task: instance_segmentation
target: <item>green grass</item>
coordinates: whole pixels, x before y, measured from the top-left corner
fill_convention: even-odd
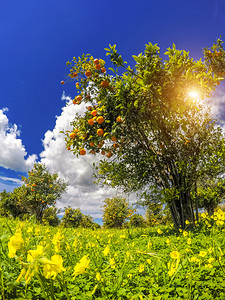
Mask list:
[[[220,212],[212,218],[204,215],[194,231],[186,231],[176,234],[171,227],[160,227],[137,229],[112,230],[100,229],[96,230],[52,228],[45,226],[41,226],[31,222],[23,222],[0,218],[0,234],[1,238],[0,245],[0,299],[137,299],[224,299],[225,287],[225,236],[224,213]]]

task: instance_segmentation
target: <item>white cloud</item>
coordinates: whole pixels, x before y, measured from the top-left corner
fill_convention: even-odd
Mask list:
[[[43,140],[43,144],[44,150],[40,155],[42,163],[46,165],[50,172],[57,172],[61,178],[66,179],[69,185],[67,191],[58,202],[58,207],[63,208],[69,206],[76,208],[79,207],[83,213],[89,214],[96,217],[101,216],[101,206],[103,201],[106,197],[110,197],[115,194],[115,190],[109,189],[103,189],[93,184],[94,180],[92,176],[93,172],[92,163],[98,160],[98,158],[92,155],[79,156],[78,158],[75,156],[65,148],[65,136],[60,131],[72,130],[70,123],[73,120],[76,113],[81,113],[85,110],[85,106],[84,102],[79,105],[74,105],[69,97],[63,96],[63,100],[67,100],[67,104],[64,108],[63,106],[61,115],[56,117],[56,121],[54,129],[51,131],[47,131]]]
[[[0,191],[6,190],[8,192],[12,191],[16,188],[22,185],[22,181],[20,179],[7,177],[3,176],[0,176]]]
[[[5,113],[9,109],[4,108],[0,110],[0,166],[12,170],[25,172],[29,170],[33,165],[38,156],[34,155],[30,155],[26,159],[27,153],[21,139],[19,139],[20,133],[16,124],[9,125],[9,121]]]

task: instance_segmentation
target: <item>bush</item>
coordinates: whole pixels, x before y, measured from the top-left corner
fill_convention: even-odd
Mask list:
[[[108,198],[104,200],[103,213],[103,226],[109,228],[121,228],[123,225],[126,219],[130,217],[132,215],[133,211],[129,206],[125,198],[119,197],[115,197],[113,198]]]
[[[60,220],[57,215],[57,214],[61,211],[54,207],[50,207],[48,208],[47,208],[44,212],[42,220],[45,225],[56,226],[58,226],[60,224]]]
[[[130,227],[146,227],[146,223],[143,216],[139,214],[133,214],[130,219],[129,224]]]

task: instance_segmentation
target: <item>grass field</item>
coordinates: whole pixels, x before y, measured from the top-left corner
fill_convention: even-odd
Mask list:
[[[0,234],[1,238],[0,249],[1,266],[0,271],[0,299],[130,299],[224,299],[225,287],[225,226],[224,222],[225,214],[220,210],[210,217],[203,213],[201,219],[194,230],[181,231],[177,234],[171,226],[117,230],[101,229],[96,230],[55,228],[38,225],[31,221],[24,222],[2,218],[0,222]]]

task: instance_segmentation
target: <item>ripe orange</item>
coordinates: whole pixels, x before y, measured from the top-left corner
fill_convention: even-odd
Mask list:
[[[113,144],[114,149],[116,149],[120,146],[116,143]]]
[[[109,82],[105,80],[101,82],[101,86],[105,88],[108,88],[109,86]]]
[[[120,116],[119,115],[116,119],[117,122],[122,122],[122,120]]]
[[[71,135],[69,135],[71,139],[75,139],[76,135],[73,131],[72,133],[69,134]]]
[[[64,84],[66,82],[62,81],[61,80],[61,84]]]
[[[105,155],[105,151],[103,149],[101,152],[102,155]]]
[[[100,70],[101,69],[101,65],[100,64],[96,64],[95,67],[96,70]]]
[[[94,125],[94,120],[93,119],[89,119],[88,121],[89,125],[92,125],[90,126]]]
[[[70,150],[72,149],[69,147],[67,147],[68,152]]]
[[[41,202],[44,203],[44,201]]]
[[[79,151],[80,155],[85,155],[86,154],[86,150],[84,149],[80,149],[80,153]]]
[[[112,136],[111,139],[113,141],[117,141],[117,138],[114,136]]]
[[[72,78],[75,78],[79,75],[75,72],[73,72],[71,75]]]
[[[101,72],[104,73],[106,72],[106,70],[104,66],[102,69],[101,67]]]
[[[95,110],[94,109],[91,113],[93,117],[94,115],[94,118],[97,114],[97,111]]]
[[[95,59],[94,62],[97,66],[99,64],[99,60],[97,59]]]
[[[90,77],[91,75],[91,70],[90,72],[89,70],[85,72],[86,77]]]
[[[97,120],[98,124],[102,124],[104,121],[104,117],[100,116],[97,118]]]
[[[92,142],[90,142],[90,146],[93,147],[94,147],[94,143]]]
[[[74,104],[78,104],[76,100],[74,98],[73,103]]]
[[[104,130],[102,129],[98,129],[97,131],[97,135],[102,136],[104,134]]]
[[[82,98],[80,95],[76,97],[76,99],[79,103],[82,99]]]
[[[93,107],[89,106],[87,108],[89,111],[93,109],[91,108]]]
[[[111,156],[112,158],[113,154],[114,153],[111,152],[107,153],[106,157],[110,158]]]

